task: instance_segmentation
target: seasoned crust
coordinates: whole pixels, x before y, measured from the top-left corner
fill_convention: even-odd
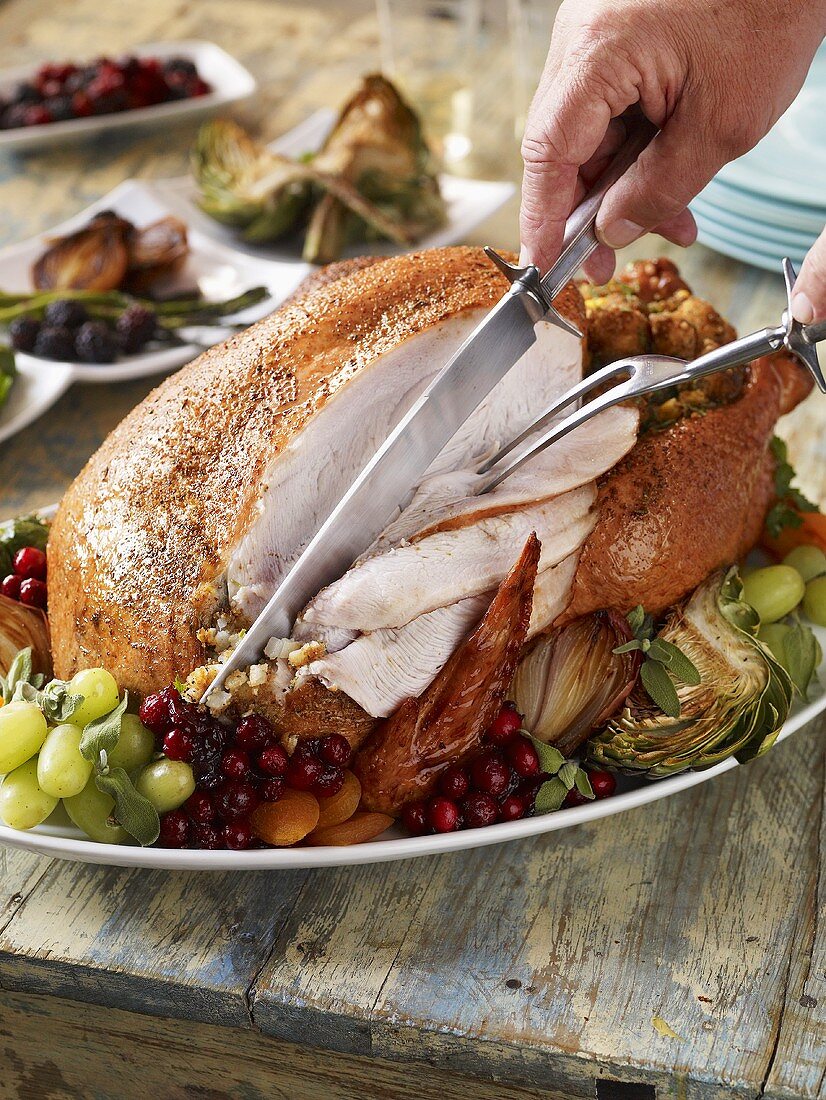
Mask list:
[[[79,668],[101,664],[110,669],[123,687],[143,694],[202,664],[207,654],[195,636],[224,598],[221,579],[231,550],[253,518],[265,470],[280,451],[336,391],[372,361],[410,337],[458,313],[493,305],[507,287],[503,278],[479,248],[459,247],[426,251],[357,265],[331,281],[317,278],[301,296],[246,331],[207,352],[161,384],[111,434],[68,490],[55,518],[50,539],[50,608],[56,674],[66,678]],[[584,307],[573,283],[560,294],[556,305],[578,325],[584,325]]]

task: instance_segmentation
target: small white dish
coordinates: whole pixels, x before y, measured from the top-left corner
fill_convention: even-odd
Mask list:
[[[219,46],[207,41],[187,40],[147,43],[129,51],[139,57],[157,57],[162,59],[179,56],[190,60],[197,66],[200,76],[212,86],[212,91],[204,96],[168,102],[148,107],[109,114],[61,121],[35,126],[0,130],[0,149],[26,150],[64,144],[114,129],[162,127],[170,122],[207,115],[235,102],[248,98],[258,87],[251,73]],[[7,96],[16,84],[32,78],[39,66],[25,65],[0,71],[0,95]]]
[[[515,185],[507,181],[485,181],[441,174],[440,183],[447,207],[446,224],[414,243],[408,251],[446,246],[460,242],[475,228],[502,207],[515,193]],[[239,232],[208,217],[197,205],[197,188],[189,176],[155,182],[155,186],[165,202],[190,225],[237,251],[253,256],[304,264],[301,255],[303,239],[300,234],[267,244],[249,244],[242,239]],[[290,157],[298,157],[319,149],[336,119],[335,111],[321,108],[270,145],[274,151]],[[351,244],[346,251],[345,256],[361,255],[365,253],[387,255],[405,251],[399,246],[389,241],[371,241]],[[305,263],[306,272],[312,269]]]
[[[18,374],[12,386],[6,401],[0,410],[0,444],[26,427],[50,408],[70,386],[74,380],[72,367],[65,364],[49,364],[49,370],[41,370],[42,361],[17,354],[16,359]]]

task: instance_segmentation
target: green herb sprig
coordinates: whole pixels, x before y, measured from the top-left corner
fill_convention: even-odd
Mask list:
[[[701,682],[700,673],[690,659],[674,644],[656,636],[653,617],[639,605],[627,615],[627,620],[634,635],[634,639],[615,648],[612,652],[617,655],[641,650],[643,660],[640,670],[640,680],[650,699],[670,718],[680,717],[681,707],[674,680],[693,686]]]
[[[521,734],[530,740],[537,752],[541,771],[550,776],[540,787],[535,800],[534,809],[536,814],[543,814],[556,811],[560,809],[569,791],[575,787],[583,797],[592,801],[595,797],[587,772],[574,760],[567,760],[557,748],[536,739],[526,730],[521,730]]]
[[[767,534],[776,539],[785,528],[798,528],[803,523],[800,512],[818,512],[819,508],[798,489],[791,484],[797,474],[788,460],[787,444],[779,436],[773,436],[770,445],[770,450],[776,461],[774,483],[776,501],[768,512],[765,523]]]

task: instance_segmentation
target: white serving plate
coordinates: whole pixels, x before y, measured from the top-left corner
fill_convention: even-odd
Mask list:
[[[105,131],[128,128],[161,128],[174,121],[208,115],[227,105],[247,98],[256,90],[257,84],[251,73],[219,46],[207,41],[190,40],[186,41],[168,41],[144,44],[128,51],[138,57],[155,56],[163,59],[179,55],[195,63],[202,78],[212,85],[212,91],[202,97],[180,100],[122,112],[0,131],[0,149],[25,150],[60,145],[92,136]],[[17,83],[32,79],[39,65],[25,65],[0,71],[0,95],[6,96]],[[75,59],[54,58],[58,61]]]
[[[447,207],[446,224],[410,246],[415,250],[440,247],[460,242],[474,229],[502,207],[515,193],[515,185],[507,181],[485,181],[441,174],[440,184]],[[197,204],[197,189],[189,176],[155,182],[156,188],[165,201],[187,224],[238,252],[253,256],[301,264],[307,273],[312,268],[302,260],[302,237],[298,235],[268,244],[249,244],[243,241],[238,231],[217,222],[202,212]],[[270,145],[273,150],[286,156],[297,157],[319,149],[335,120],[335,111],[321,108]],[[352,244],[344,255],[375,254],[394,254],[403,250],[397,245],[386,240]]]
[[[105,383],[125,381],[164,372],[188,362],[202,350],[202,345],[193,343],[178,347],[162,348],[119,359],[116,363],[97,365],[55,362],[17,352],[16,360],[20,374],[5,405],[0,410],[0,443],[20,430],[48,409],[74,381]],[[271,297],[233,317],[233,321],[249,324],[272,311],[276,305],[293,291],[309,269],[305,266],[239,253],[190,226],[189,233],[190,253],[177,278],[182,288],[197,286],[211,299],[229,298],[259,284],[269,287]],[[151,183],[129,179],[95,203],[47,233],[0,250],[0,287],[9,290],[30,289],[30,268],[45,248],[44,237],[67,234],[85,225],[94,213],[109,208],[141,226],[173,212]],[[220,329],[205,330],[211,344],[219,342],[228,331]]]
[[[618,793],[609,798],[526,819],[471,830],[411,838],[395,825],[374,841],[346,847],[298,847],[237,852],[170,849],[101,844],[88,840],[68,819],[60,804],[48,822],[31,831],[16,831],[0,824],[0,844],[62,859],[103,865],[174,870],[227,871],[283,870],[378,863],[471,849],[539,835],[600,819],[668,797],[715,778],[741,765],[732,758],[704,771],[690,771],[659,780],[618,776]],[[818,670],[820,682],[812,685],[810,702],[803,704],[796,702],[778,737],[779,744],[826,709],[826,657]],[[813,627],[826,654],[826,629]],[[53,514],[53,508],[43,510],[44,517]]]
[[[750,241],[759,246],[805,249],[810,248],[818,235],[817,231],[801,231],[769,223],[730,211],[716,205],[713,200],[699,196],[690,202],[690,208],[694,213],[698,213],[721,228],[726,229],[737,234],[746,241]]]

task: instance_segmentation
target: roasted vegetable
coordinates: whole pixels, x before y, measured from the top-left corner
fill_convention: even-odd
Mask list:
[[[22,650],[30,650],[32,671],[48,677],[52,672],[50,637],[47,617],[42,610],[25,605],[0,594],[0,677],[7,677],[15,659]]]
[[[53,239],[46,250],[35,263],[32,269],[32,281],[35,288],[41,290],[82,289],[96,291],[114,290],[122,285],[128,268],[128,254],[127,241],[130,227],[128,223],[114,216],[98,216],[84,228],[67,236]]]
[[[377,729],[357,755],[353,768],[362,786],[363,805],[369,810],[395,814],[405,803],[429,794],[444,771],[476,750],[497,712],[511,680],[528,627],[540,547],[537,536],[531,534],[518,561],[503,581],[477,629],[459,648],[421,696],[407,701]]]
[[[380,76],[369,76],[344,108],[320,152],[313,157],[296,163],[255,143],[241,127],[229,120],[213,120],[200,129],[192,157],[193,174],[201,193],[199,201],[202,209],[217,221],[241,229],[244,239],[261,243],[278,239],[308,217],[304,258],[319,263],[335,260],[351,238],[380,237],[407,245],[444,221],[445,211],[430,151],[422,135],[418,118],[389,82]]]
[[[547,635],[540,636],[520,661],[510,692],[519,712],[524,715],[524,723],[536,739],[556,746],[564,756],[572,755],[595,728],[603,724],[620,708],[635,684],[641,660],[641,653],[614,654],[613,649],[632,638],[626,620],[613,612],[599,612],[582,618]]]
[[[724,573],[718,571],[701,584],[685,604],[673,610],[658,637],[678,646],[700,671],[700,685],[676,685],[681,707],[680,718],[666,717],[641,690],[634,690],[622,712],[589,742],[588,755],[593,763],[659,777],[685,770],[708,768],[733,755],[741,762],[763,754],[771,747],[791,707],[793,688],[789,675],[767,648],[755,638],[760,618],[742,599],[742,585],[735,567]]]

